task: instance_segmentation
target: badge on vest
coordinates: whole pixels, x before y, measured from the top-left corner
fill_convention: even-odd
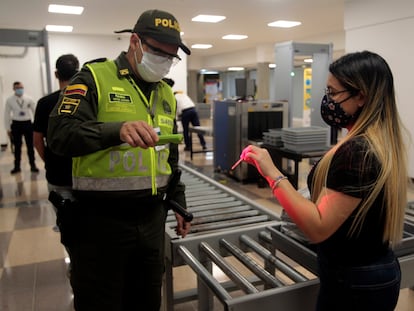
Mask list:
[[[132,103],[132,99],[130,95],[124,94],[114,93],[110,92],[109,95],[110,102],[130,103]]]
[[[163,108],[165,113],[171,115],[172,113],[171,107],[169,103],[167,101],[163,100],[162,105],[163,103]]]

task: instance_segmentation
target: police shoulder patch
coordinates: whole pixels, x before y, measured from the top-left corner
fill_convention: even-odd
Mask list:
[[[78,107],[80,103],[80,100],[78,99],[73,99],[68,97],[64,97],[58,108],[58,114],[69,114],[73,115],[77,110]]]
[[[83,84],[72,84],[74,85],[69,85],[65,88],[64,93],[64,95],[73,95],[77,94],[83,96],[85,96],[87,92],[88,88],[88,86]]]

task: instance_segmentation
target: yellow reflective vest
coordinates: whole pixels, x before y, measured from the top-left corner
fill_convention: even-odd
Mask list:
[[[152,190],[152,194],[157,194],[157,188],[166,187],[171,172],[171,168],[168,162],[169,150],[166,146],[144,149],[137,147],[133,148],[127,144],[122,144],[87,155],[74,158],[72,166],[73,180],[73,188],[77,190],[96,191]],[[160,82],[151,94],[149,102],[133,79],[128,76],[118,76],[117,66],[113,61],[109,61],[87,64],[95,81],[98,97],[98,110],[97,121],[104,122],[112,122],[142,120],[159,130],[159,135],[172,134],[176,109],[175,99],[170,87],[165,82]]]

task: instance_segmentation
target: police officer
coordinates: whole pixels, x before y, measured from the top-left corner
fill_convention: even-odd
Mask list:
[[[176,53],[180,47],[188,56],[191,52],[181,41],[179,25],[174,15],[157,9],[143,12],[131,32],[128,51],[120,54],[116,60],[101,59],[86,63],[63,92],[49,118],[48,143],[53,152],[73,157],[73,194],[75,201],[57,216],[61,225],[62,242],[69,248],[72,268],[71,283],[74,294],[74,306],[77,311],[106,310],[159,310],[161,302],[161,287],[164,268],[164,240],[165,222],[167,213],[163,199],[168,189],[173,199],[185,207],[185,186],[180,182],[171,189],[170,178],[178,166],[178,144],[157,145],[160,135],[176,133],[176,103],[171,88],[161,80],[169,71],[172,65],[181,59]],[[185,238],[191,225],[177,214],[177,234]]]

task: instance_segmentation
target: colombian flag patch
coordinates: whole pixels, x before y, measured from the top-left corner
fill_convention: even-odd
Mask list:
[[[88,88],[86,85],[82,84],[73,84],[75,85],[71,85],[67,86],[64,92],[64,95],[72,95],[77,94],[83,96],[85,96],[87,92]]]

